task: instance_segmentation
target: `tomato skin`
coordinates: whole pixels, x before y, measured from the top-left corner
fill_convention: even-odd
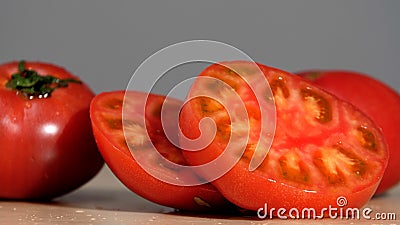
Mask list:
[[[398,132],[400,125],[400,96],[395,90],[382,82],[368,75],[353,71],[341,70],[315,70],[296,72],[300,76],[310,80],[314,83],[327,91],[332,93],[338,97],[349,102],[354,105],[366,114],[381,128],[387,142],[390,156],[387,168],[381,182],[376,191],[376,195],[382,194],[399,183],[400,179],[400,173],[398,173],[398,167],[400,164],[400,140],[398,137]]]
[[[146,93],[131,91],[127,92],[123,91],[102,92],[94,98],[91,104],[91,116],[93,131],[99,149],[106,163],[117,178],[128,188],[140,196],[148,200],[161,205],[178,209],[192,211],[203,211],[230,210],[234,207],[210,184],[206,184],[195,186],[179,186],[167,183],[156,178],[148,173],[136,162],[126,144],[126,141],[122,129],[118,124],[114,130],[107,127],[107,120],[114,121],[120,121],[122,118],[122,102],[126,93],[130,94],[133,101],[144,101],[147,95]],[[166,98],[163,96],[150,94],[149,99],[150,104]],[[160,125],[152,123],[158,119],[149,117],[148,120],[150,127],[157,127]],[[175,173],[164,167],[159,168],[166,173]],[[167,146],[173,150],[172,143]],[[201,204],[203,203],[208,204],[207,206]],[[156,167],[158,162],[154,162]],[[179,100],[171,100],[176,102]],[[107,116],[102,117],[103,114]],[[168,152],[170,150],[164,149]],[[192,174],[191,176],[197,176]]]
[[[256,64],[272,86],[277,110],[277,127],[270,152],[259,168],[253,171],[249,171],[249,162],[246,156],[250,150],[252,133],[256,133],[257,129],[250,126],[250,142],[246,146],[246,150],[237,164],[225,174],[212,182],[217,189],[230,201],[242,208],[256,211],[268,204],[268,208],[283,208],[287,210],[294,208],[300,210],[312,207],[318,213],[329,206],[338,208],[337,199],[342,196],[347,198],[348,204],[342,208],[361,207],[370,199],[377,187],[387,163],[387,149],[382,135],[373,122],[353,106],[318,88],[310,82],[287,72],[260,64]],[[208,91],[213,91],[211,83],[202,83],[195,81],[187,97],[193,101],[186,103],[180,114],[180,124],[183,134],[190,139],[194,139],[200,136],[199,123],[205,117],[211,117],[217,126],[217,134],[211,144],[199,151],[183,151],[185,157],[191,165],[203,164],[216,158],[223,150],[220,146],[225,146],[223,142],[225,136],[219,133],[223,133],[228,121],[221,116],[223,112],[216,107],[205,110],[205,105],[192,100],[192,96],[209,96]],[[313,156],[317,158],[317,154],[312,155],[313,151],[306,147],[311,143],[322,148],[336,148],[337,152],[342,151],[340,157],[348,158],[359,168],[347,171],[356,174],[342,177],[348,179],[359,175],[363,177],[367,168],[369,172],[375,171],[373,176],[357,181],[346,180],[353,185],[349,187],[340,183],[345,181],[329,180],[333,177],[324,178],[323,168],[317,171],[319,157],[313,161],[306,161]],[[376,154],[363,149],[369,156],[365,158],[361,153],[349,153],[337,146],[347,145],[347,141],[352,142],[353,137],[349,138],[345,135],[347,131],[353,129],[353,123],[342,122],[355,114],[355,121],[361,120],[374,134],[373,143],[378,145]],[[239,93],[246,93],[242,84],[235,85],[230,83],[233,79],[231,68],[227,69],[224,65],[231,66],[238,71],[251,71],[251,62],[237,61],[214,64],[204,70],[199,76],[208,76],[222,79]],[[288,149],[298,155],[298,160],[306,160],[295,169],[300,171],[298,176],[281,172],[286,169],[280,155]],[[362,127],[355,131],[360,139],[360,145],[371,146],[368,139],[369,131],[362,133]],[[307,124],[309,116],[315,117],[310,121],[316,125],[296,125],[299,120]],[[300,176],[302,172],[313,175],[314,180],[304,178],[304,183],[300,182],[304,177]],[[207,180],[210,176],[207,171],[199,170],[199,174]],[[243,103],[254,101],[253,97],[244,95]],[[247,79],[251,80],[256,72],[248,72]],[[256,110],[248,107],[247,111],[257,115]],[[320,113],[307,112],[319,107]],[[314,170],[301,171],[303,165]],[[376,157],[376,162],[371,163],[366,159]],[[299,104],[310,105],[303,108],[299,112]],[[328,136],[332,132],[337,132],[336,136]],[[219,91],[221,96],[225,95],[225,91]],[[185,138],[180,137],[184,146]],[[308,103],[309,99],[313,98],[314,102]],[[211,113],[213,108],[219,113]],[[291,97],[290,103],[284,103]],[[317,148],[317,152],[325,151]],[[231,99],[227,94],[224,98]],[[321,136],[315,136],[319,131]]]
[[[6,82],[18,71],[18,62],[10,62],[0,66],[0,112],[3,116],[0,120],[0,130],[2,134],[0,138],[1,145],[0,150],[0,198],[13,199],[51,199],[67,193],[81,186],[93,177],[101,168],[104,164],[93,137],[89,115],[89,106],[94,94],[85,83],[71,83],[66,87],[55,90],[50,97],[43,99],[34,98],[30,100],[5,87]],[[40,74],[45,75],[49,74],[59,78],[78,78],[59,66],[41,62],[25,62],[25,68],[35,70]]]
[[[322,209],[331,206],[335,208],[339,208],[336,201],[339,197],[343,196],[339,193],[327,193],[323,195],[309,192],[286,185],[283,185],[279,183],[271,184],[271,180],[261,175],[250,174],[248,170],[235,166],[232,170],[215,182],[215,185],[222,194],[234,204],[246,209],[257,211],[267,203],[268,207],[277,209],[284,208],[287,210],[294,208],[301,210],[305,208],[314,208],[318,214],[316,215],[321,215]],[[377,185],[372,185],[352,194],[346,193],[342,195],[347,199],[348,203],[345,207],[348,208],[360,208],[371,198],[371,194],[376,190]],[[268,184],[267,188],[262,184]],[[238,180],[246,181],[244,182],[238,182]],[[237,190],[233,194],[233,190]],[[272,213],[275,215],[276,211]]]

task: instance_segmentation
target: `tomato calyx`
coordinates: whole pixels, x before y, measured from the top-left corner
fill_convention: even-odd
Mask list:
[[[38,98],[45,98],[50,97],[51,93],[55,90],[59,88],[63,88],[68,86],[68,83],[82,83],[81,81],[72,78],[68,79],[60,79],[55,77],[51,75],[40,75],[37,71],[25,68],[25,61],[20,61],[18,65],[18,72],[12,75],[11,79],[7,82],[5,86],[10,89],[17,91],[17,94],[21,94],[25,97],[29,99]]]

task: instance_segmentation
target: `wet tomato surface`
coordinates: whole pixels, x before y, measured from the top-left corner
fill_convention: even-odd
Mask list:
[[[92,132],[89,114],[89,107],[94,94],[85,83],[81,81],[74,75],[65,69],[53,64],[40,62],[21,62],[6,63],[0,66],[0,110],[1,114],[0,123],[0,140],[2,144],[0,148],[0,198],[15,199],[50,199],[67,193],[79,187],[95,176],[104,163],[96,145]]]

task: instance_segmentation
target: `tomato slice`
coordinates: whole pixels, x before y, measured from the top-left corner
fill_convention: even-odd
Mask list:
[[[330,206],[338,207],[336,200],[341,196],[347,198],[348,203],[345,207],[361,207],[371,198],[381,179],[387,164],[388,157],[386,144],[380,131],[370,119],[353,106],[316,87],[311,83],[287,72],[259,64],[242,61],[233,61],[211,65],[201,73],[191,88],[187,102],[182,109],[180,116],[180,126],[182,130],[182,144],[186,147],[186,139],[194,139],[202,135],[198,124],[206,117],[211,118],[216,126],[216,134],[210,144],[199,151],[183,151],[184,156],[191,165],[197,165],[212,161],[223,153],[226,146],[240,142],[246,128],[240,129],[248,124],[248,139],[243,155],[231,154],[230,157],[240,157],[238,163],[224,175],[212,182],[227,199],[240,207],[251,210],[257,210],[268,204],[269,209],[284,207],[288,210],[293,207],[299,209],[313,207],[316,211]],[[239,95],[248,113],[246,119],[235,112],[228,112],[227,108],[235,109],[234,102],[235,93]],[[269,149],[268,155],[254,171],[249,166],[252,160]],[[270,130],[263,132],[274,117],[276,111],[276,128],[273,134]],[[210,77],[221,80],[226,84],[224,88],[215,86],[215,81],[199,78]],[[208,180],[213,179],[209,171],[199,170],[199,174]],[[259,85],[261,80],[266,78],[271,87]],[[270,150],[268,140],[272,141]]]
[[[398,137],[398,131],[400,124],[400,110],[400,96],[396,91],[384,83],[368,75],[353,71],[341,70],[312,70],[295,73],[311,81],[318,86],[344,100],[348,101],[366,114],[381,128],[387,142],[390,156],[387,168],[380,184],[375,194],[381,194],[398,184],[400,180],[400,173],[397,171],[400,164],[400,140]],[[367,132],[365,135],[368,136]]]
[[[168,160],[181,165],[186,163],[179,148],[176,147],[169,142],[162,131],[161,118],[160,110],[166,97],[138,92],[112,91],[114,92],[105,92],[98,95],[92,100],[90,111],[94,135],[100,151],[105,161],[112,171],[119,179],[123,183],[132,191],[145,198],[156,203],[166,206],[184,210],[219,210],[229,208],[231,205],[210,183],[196,186],[179,186],[167,183],[157,179],[148,173],[136,162],[131,153],[128,146],[135,151],[142,151],[150,146],[145,137],[147,131],[152,142],[159,152]],[[160,166],[158,161],[150,155],[148,159],[152,164],[155,170],[174,176],[180,172],[173,169]],[[124,121],[124,127],[122,120],[122,109],[124,104],[124,108],[128,108],[133,117],[132,121],[128,120]],[[140,123],[134,120],[145,116],[140,113],[142,108],[145,104],[148,95],[148,99],[146,105],[146,125]],[[170,98],[167,104],[176,105],[177,114],[182,102]],[[188,176],[197,177],[196,173],[186,175]],[[126,93],[126,101],[124,102],[124,97]],[[123,127],[125,130],[126,137],[124,134]],[[167,126],[172,125],[167,122]]]

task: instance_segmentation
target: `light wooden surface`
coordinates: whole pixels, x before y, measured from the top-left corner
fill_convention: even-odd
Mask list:
[[[265,220],[260,220],[255,217],[250,217],[226,215],[218,215],[186,214],[177,212],[170,208],[160,206],[147,201],[129,191],[113,176],[106,166],[93,180],[81,188],[50,203],[40,203],[18,202],[0,201],[0,224],[94,224],[186,224],[214,224],[218,225],[227,224],[319,224],[323,223],[330,224],[400,224],[400,187],[395,188],[386,195],[381,197],[372,199],[366,207],[372,208],[373,212],[369,215],[372,217],[377,213],[394,213],[397,220],[353,219],[294,220],[269,219]]]

